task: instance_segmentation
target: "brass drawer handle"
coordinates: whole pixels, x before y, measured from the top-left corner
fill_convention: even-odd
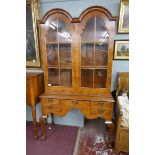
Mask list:
[[[48,99],[48,103],[53,103],[53,99]]]
[[[103,109],[98,109],[98,113],[101,114],[103,113]]]

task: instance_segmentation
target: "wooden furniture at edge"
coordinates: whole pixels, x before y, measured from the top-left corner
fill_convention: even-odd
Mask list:
[[[42,115],[40,118],[40,122],[42,129],[42,139],[45,139],[46,135],[45,125],[48,114],[54,114],[59,116],[63,116],[73,108],[79,109],[87,119],[92,119],[100,117],[105,119],[105,124],[109,127],[109,131],[112,131],[113,125],[112,119],[113,103],[114,101],[110,93],[111,83],[112,60],[113,56],[113,36],[115,32],[115,23],[116,17],[113,17],[107,9],[98,6],[88,8],[82,12],[79,18],[72,18],[68,12],[62,9],[53,9],[47,12],[39,22],[41,31],[41,40],[43,64],[45,88],[45,93],[40,96],[42,107]]]
[[[124,128],[121,124],[122,120],[122,112],[120,110],[120,106],[118,102],[118,99],[117,102],[117,126],[116,130],[115,145],[115,150],[118,154],[120,151],[124,152],[129,153],[129,128],[125,127]],[[120,91],[121,90],[125,88],[125,89],[129,90],[129,73],[127,72],[119,72],[118,75],[117,86],[116,93],[116,97],[118,97],[118,94]]]
[[[36,105],[39,101],[39,97],[44,91],[44,87],[43,74],[35,73],[26,73],[26,103],[31,106],[32,112],[33,124],[34,136],[33,134],[34,139],[37,139],[37,132],[36,115]]]

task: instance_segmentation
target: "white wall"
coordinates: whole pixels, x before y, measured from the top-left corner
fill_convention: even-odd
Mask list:
[[[80,13],[88,7],[98,5],[98,6],[102,6],[106,8],[111,12],[113,16],[119,16],[119,8],[120,0],[40,0],[41,3],[40,6],[41,17],[49,10],[53,8],[61,8],[69,12],[72,16],[73,17],[79,17]],[[77,126],[83,126],[84,124],[84,119],[82,113],[76,109],[72,109],[65,117],[61,117],[55,116],[54,119],[55,123],[60,124],[70,125]],[[112,78],[111,91],[115,90],[116,86],[116,76],[117,72],[122,72],[129,71],[129,61],[127,61],[113,60],[112,69]],[[114,40],[119,40],[124,39],[128,40],[129,38],[128,34],[117,34],[117,21],[116,24],[116,33],[114,37]],[[33,120],[32,119],[30,107],[27,106],[26,111],[27,112],[26,119],[29,121]],[[40,105],[40,102],[37,106],[37,119],[38,121],[41,114]],[[26,71],[31,71],[30,69]]]

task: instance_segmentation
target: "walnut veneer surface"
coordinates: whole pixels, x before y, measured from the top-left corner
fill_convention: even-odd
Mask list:
[[[83,113],[86,118],[91,119],[98,117],[104,118],[108,125],[111,132],[113,124],[112,119],[113,103],[114,101],[110,93],[111,83],[112,60],[113,56],[113,37],[115,30],[115,23],[116,17],[113,17],[107,9],[99,6],[95,6],[88,8],[82,12],[79,18],[72,18],[68,12],[62,9],[55,9],[49,10],[39,22],[41,31],[41,36],[40,43],[42,47],[42,57],[45,85],[45,93],[40,96],[42,107],[42,115],[40,118],[40,122],[42,129],[42,139],[46,138],[46,132],[45,128],[46,120],[48,114],[63,116],[73,108],[77,108]]]
[[[120,110],[120,106],[117,98],[117,126],[116,130],[115,145],[115,150],[118,154],[121,151],[128,153],[129,153],[129,128],[125,127],[124,128],[121,124],[122,118],[122,112]],[[117,94],[118,94],[120,90],[125,89],[129,89],[129,73],[127,72],[120,72],[118,73],[117,90],[116,89]],[[117,97],[118,99],[118,96]]]
[[[43,74],[33,73],[26,73],[26,103],[30,105],[32,110],[33,125],[34,135],[35,140],[37,137],[37,133],[36,118],[36,105],[39,101],[39,97],[44,91],[44,87]]]

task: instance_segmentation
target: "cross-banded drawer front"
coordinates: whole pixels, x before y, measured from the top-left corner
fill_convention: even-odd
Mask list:
[[[92,108],[91,106],[90,110],[90,114],[96,116],[97,117],[101,117],[105,119],[106,120],[111,120],[112,118],[112,109],[108,108],[110,109],[105,108],[102,106],[97,106]]]
[[[63,100],[61,101],[63,106],[65,106],[73,108],[78,108],[87,107],[88,109],[89,105],[89,101],[85,101],[71,100]]]
[[[100,114],[104,114],[104,110],[101,106],[100,108],[91,108],[90,112],[91,110],[91,114],[95,115]]]
[[[44,112],[52,113],[57,112],[61,111],[60,110],[60,106],[59,101],[58,99],[47,98],[49,99],[42,99],[41,103],[42,101],[42,106],[44,107],[42,107]]]
[[[112,103],[107,102],[103,102],[97,101],[99,102],[95,101],[91,101],[90,104],[90,105],[92,108],[97,107],[101,107],[105,109],[111,109],[112,107]]]

